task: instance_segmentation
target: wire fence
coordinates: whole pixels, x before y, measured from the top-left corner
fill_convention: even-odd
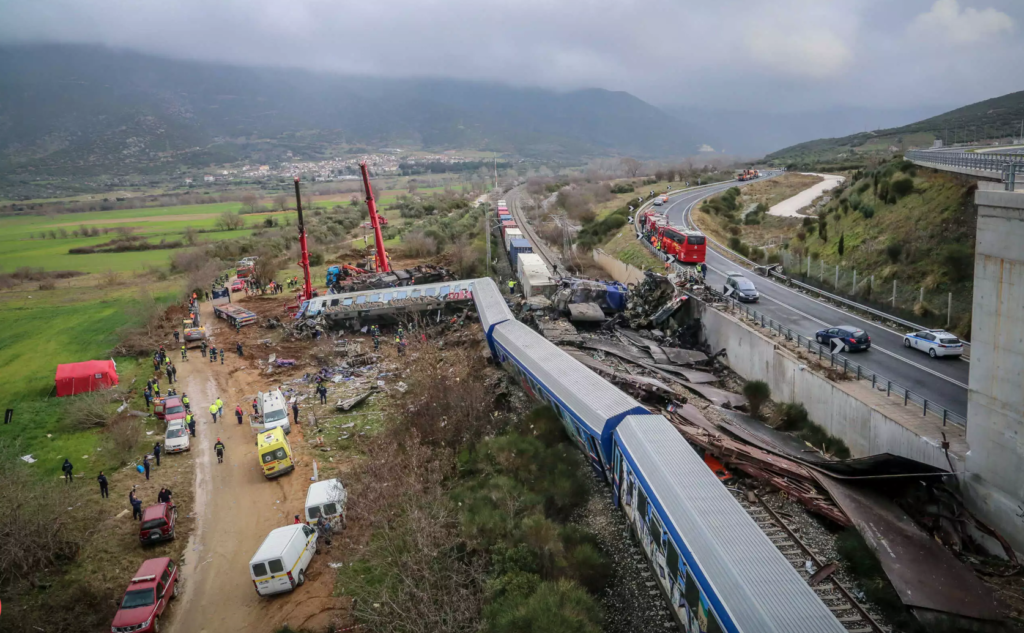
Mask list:
[[[820,362],[828,362],[831,368],[842,371],[844,375],[859,380],[870,381],[872,388],[880,393],[884,391],[887,398],[894,398],[907,407],[920,408],[922,416],[932,415],[940,419],[944,427],[948,422],[966,429],[967,423],[966,418],[938,404],[859,364],[832,352],[828,346],[820,344],[812,338],[804,336],[750,307],[709,288],[708,292],[721,304],[725,304],[728,310],[746,316],[749,322],[778,335],[817,356]]]
[[[920,285],[896,280],[883,280],[871,272],[827,264],[823,261],[797,255],[789,251],[782,251],[782,261],[786,276],[808,285],[900,318],[934,328],[949,328],[966,337],[970,337],[970,322],[973,306],[973,294],[966,292],[952,292],[944,290],[927,289]]]

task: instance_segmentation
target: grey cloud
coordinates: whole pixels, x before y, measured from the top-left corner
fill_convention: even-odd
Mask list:
[[[688,0],[397,0],[361,2],[330,0],[180,0],[141,3],[136,0],[0,0],[0,42],[46,41],[107,44],[165,56],[252,65],[292,66],[343,73],[403,77],[428,76],[482,80],[565,89],[594,86],[631,92],[649,101],[734,109],[788,111],[839,106],[906,108],[934,104],[961,104],[1018,90],[1024,85],[1024,68],[1005,60],[1024,58],[1024,40],[1019,35],[1024,5],[1013,0],[780,0],[767,3],[733,0],[702,1]],[[985,47],[947,45],[984,38]]]

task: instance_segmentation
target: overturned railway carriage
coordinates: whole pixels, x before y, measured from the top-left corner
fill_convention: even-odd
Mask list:
[[[623,510],[648,557],[656,577],[682,629],[688,633],[842,633],[845,629],[665,418],[651,412],[528,327],[516,321],[492,279],[473,279],[473,295],[489,347],[496,361],[513,374],[532,397],[553,407],[569,434],[588,457],[592,467],[613,485],[615,503]]]
[[[312,298],[301,305],[296,317],[298,319],[323,315],[328,327],[332,329],[357,329],[366,325],[399,323],[418,313],[435,313],[437,318],[449,313],[469,307],[473,300],[473,281],[463,280],[413,286],[367,290]]]

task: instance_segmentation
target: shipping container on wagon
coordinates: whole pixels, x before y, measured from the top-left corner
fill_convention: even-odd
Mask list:
[[[533,250],[529,241],[525,239],[515,239],[510,242],[509,258],[513,268],[517,268],[517,258],[522,254],[532,254]]]
[[[521,230],[517,228],[511,228],[505,230],[504,235],[504,243],[505,251],[509,253],[511,246],[510,244],[513,239],[524,239],[524,236]]]

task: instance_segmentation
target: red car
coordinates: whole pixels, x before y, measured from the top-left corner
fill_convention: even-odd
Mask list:
[[[160,629],[159,620],[170,600],[178,595],[178,566],[169,557],[150,559],[144,562],[135,574],[122,599],[111,626],[111,633],[158,633]]]
[[[154,543],[165,540],[173,540],[175,535],[176,510],[173,504],[161,503],[144,508],[139,534],[140,544]]]
[[[232,282],[230,286],[230,290],[234,292],[238,292],[243,291],[245,287],[245,283],[241,279],[237,279]]]
[[[185,408],[179,396],[173,396],[154,401],[154,415],[159,419],[163,420],[168,423],[178,419],[184,420],[186,416]]]

